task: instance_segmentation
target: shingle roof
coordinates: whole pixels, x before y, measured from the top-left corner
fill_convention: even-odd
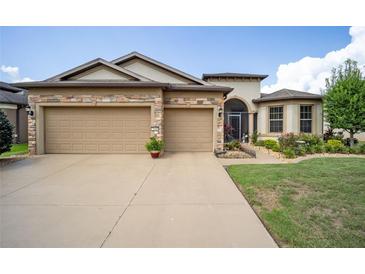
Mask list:
[[[275,92],[268,94],[263,93],[261,94],[261,98],[252,100],[254,103],[270,101],[284,100],[297,99],[312,99],[321,100],[323,96],[307,92],[300,91],[287,89],[282,89]]]
[[[124,62],[126,62],[134,58],[138,58],[162,68],[175,74],[179,75],[184,78],[188,79],[196,83],[203,85],[211,85],[210,83],[206,82],[203,80],[184,72],[161,62],[144,55],[138,52],[134,51],[133,52],[118,58],[110,62],[119,65]]]
[[[11,85],[10,85],[7,83],[0,81],[0,90],[4,91],[13,92],[20,92],[24,91],[23,89],[15,87]]]
[[[25,94],[21,93],[14,93],[2,90],[0,90],[0,103],[12,104],[21,105],[27,105],[27,97]]]
[[[258,74],[240,73],[231,73],[225,72],[227,73],[221,73],[207,74],[203,74],[202,79],[205,80],[209,78],[258,78],[262,80],[268,77],[268,75]]]

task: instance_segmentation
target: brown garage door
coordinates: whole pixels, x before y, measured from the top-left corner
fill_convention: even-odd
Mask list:
[[[50,107],[45,109],[45,149],[46,153],[146,153],[144,146],[150,135],[150,108],[142,107],[61,107]]]
[[[212,151],[213,147],[213,138],[212,134],[213,128],[213,113],[212,109],[183,109],[185,108],[177,109],[167,108],[165,111],[165,121],[164,123],[165,127],[164,131],[166,144],[165,151]]]

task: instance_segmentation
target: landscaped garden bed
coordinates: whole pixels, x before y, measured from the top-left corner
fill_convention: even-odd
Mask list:
[[[255,157],[254,152],[236,140],[235,140],[225,144],[225,149],[223,152],[219,153],[216,154],[218,158],[236,159],[240,159],[251,158]]]
[[[285,247],[365,247],[365,159],[359,158],[321,158],[317,159],[306,160],[296,164],[233,165],[228,167],[228,172],[237,185],[280,246]]]
[[[309,134],[300,134],[288,133],[280,136],[277,141],[272,139],[262,140],[257,140],[257,138],[253,138],[253,145],[259,147],[264,147],[268,150],[279,156],[282,156],[290,159],[311,154],[319,154],[328,153],[333,154],[337,153],[344,154],[365,154],[365,145],[356,141],[356,144],[351,147],[348,139],[344,139],[340,134],[325,137]]]

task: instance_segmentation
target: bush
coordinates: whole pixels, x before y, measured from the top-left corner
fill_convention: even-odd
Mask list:
[[[313,146],[315,153],[321,153],[325,152],[325,148],[323,144],[317,144],[319,145],[315,145]]]
[[[257,141],[255,145],[258,146],[265,146],[264,141],[262,140],[258,140],[260,141]]]
[[[300,134],[298,138],[300,141],[304,141],[307,145],[311,146],[323,144],[323,141],[321,137],[317,135],[309,134],[302,134],[304,133]]]
[[[308,154],[312,154],[316,153],[315,146],[318,146],[316,145],[306,145],[305,148],[305,152]]]
[[[272,151],[276,152],[280,152],[281,150],[280,146],[277,142],[272,148]]]
[[[6,114],[0,110],[0,154],[7,152],[11,150],[11,146],[13,141],[13,126],[7,118]]]
[[[160,151],[162,150],[164,146],[164,142],[161,140],[159,140],[155,137],[151,137],[149,141],[145,144],[146,149],[150,152],[153,151]]]
[[[343,132],[337,132],[336,134],[332,128],[328,128],[324,134],[323,137],[324,141],[327,142],[329,140],[338,140],[343,141],[343,137],[344,138]]]
[[[284,153],[285,157],[291,159],[296,157],[296,156],[295,152],[293,148],[286,148],[283,150],[283,155]]]
[[[258,140],[259,135],[257,131],[255,130],[251,136],[251,142],[254,144],[256,144]]]
[[[239,149],[241,145],[239,141],[238,140],[234,140],[225,144],[226,149],[230,150]]]
[[[284,134],[280,136],[278,140],[281,148],[285,149],[286,148],[294,148],[299,144],[295,143],[299,140],[299,136],[294,134],[295,133],[287,133],[289,134]]]
[[[360,148],[359,149],[359,151],[361,154],[365,154],[365,144],[362,144],[356,147]]]
[[[345,151],[345,147],[341,140],[333,139],[329,140],[328,141],[325,145],[325,148],[326,152],[332,153],[343,152]]]
[[[264,145],[267,149],[271,149],[275,146],[279,144],[277,142],[276,140],[268,139],[266,140],[264,140]]]
[[[295,155],[300,156],[304,156],[306,155],[306,151],[305,147],[301,146],[299,146],[294,149]]]

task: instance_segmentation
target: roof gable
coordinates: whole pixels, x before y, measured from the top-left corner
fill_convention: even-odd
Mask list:
[[[211,85],[211,84],[203,80],[183,72],[153,59],[141,54],[137,52],[133,52],[129,54],[119,58],[112,61],[112,63],[124,68],[128,70],[142,75],[155,81],[161,82],[165,82],[179,84],[192,84],[207,85]]]
[[[98,58],[74,68],[55,76],[48,79],[45,81],[51,82],[56,81],[79,80],[112,80],[135,81],[149,81],[149,79],[120,67],[113,64],[103,59]]]

